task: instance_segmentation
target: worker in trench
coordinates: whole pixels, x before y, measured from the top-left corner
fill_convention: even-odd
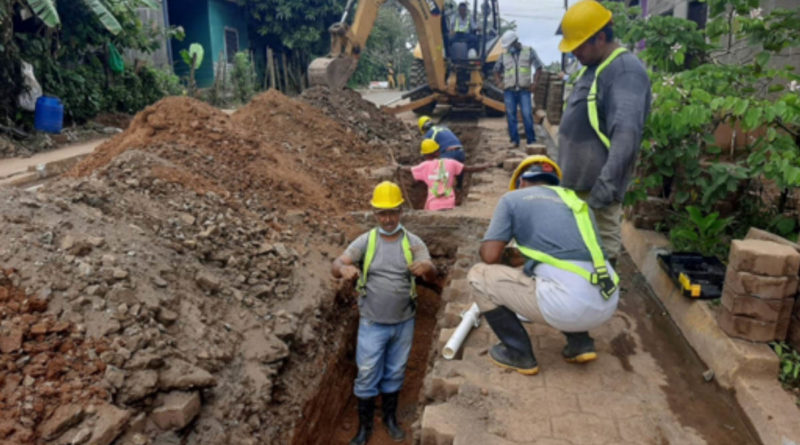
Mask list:
[[[455,159],[443,157],[441,146],[433,139],[424,139],[420,145],[420,153],[425,160],[416,166],[406,166],[395,164],[398,169],[410,172],[415,180],[425,183],[428,189],[424,210],[450,210],[456,207],[456,189],[460,192],[464,173],[477,172],[491,168],[492,164],[484,164],[473,166],[466,166]]]
[[[489,349],[489,357],[494,364],[528,375],[538,374],[539,367],[528,335],[517,314],[535,323],[545,323],[563,332],[567,341],[562,351],[563,359],[573,363],[585,363],[595,360],[597,355],[593,340],[587,332],[610,320],[617,307],[619,296],[619,279],[612,265],[608,262],[598,241],[596,226],[591,210],[573,191],[559,186],[562,174],[560,167],[546,156],[529,156],[519,164],[512,176],[509,187],[511,191],[503,195],[497,205],[479,251],[482,262],[472,267],[467,277],[479,308],[500,342]],[[515,240],[516,247],[507,246],[511,240]]]
[[[354,393],[358,400],[359,429],[355,437],[350,441],[351,445],[366,444],[372,432],[376,396],[380,393],[383,422],[390,437],[396,441],[404,440],[405,435],[396,418],[398,400],[412,343],[416,308],[416,277],[432,282],[438,274],[426,246],[420,238],[407,230],[400,222],[404,200],[399,185],[385,180],[374,188],[371,204],[378,225],[355,239],[332,264],[333,277],[356,282],[360,318],[357,338],[356,359],[358,370],[354,385]]]
[[[563,170],[563,186],[576,191],[580,197],[588,202],[596,217],[601,243],[613,265],[621,250],[622,202],[631,177],[642,138],[644,126],[651,104],[651,85],[645,68],[638,58],[614,40],[612,13],[596,0],[584,0],[574,4],[566,12],[558,29],[564,35],[559,45],[559,51],[573,54],[583,67],[572,77],[575,82],[567,101],[559,126],[558,145],[559,149],[558,162]]]

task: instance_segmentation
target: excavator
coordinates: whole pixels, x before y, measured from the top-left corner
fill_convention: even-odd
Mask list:
[[[491,71],[502,52],[499,33],[500,21],[497,0],[472,0],[471,15],[478,29],[473,38],[477,41],[477,48],[468,48],[468,42],[461,39],[452,39],[447,31],[453,17],[447,12],[455,13],[451,8],[445,9],[446,0],[397,0],[411,15],[418,37],[418,44],[414,51],[415,61],[409,78],[412,89],[402,96],[411,100],[406,104],[385,109],[390,112],[397,113],[412,110],[418,114],[430,114],[438,103],[449,104],[456,108],[481,109],[492,115],[504,113],[503,91],[491,82]],[[364,50],[381,6],[387,0],[359,0],[351,25],[347,20],[354,6],[355,0],[348,0],[340,21],[330,26],[331,50],[329,55],[312,61],[308,69],[308,75],[311,85],[320,85],[335,89],[342,89],[355,71],[360,54]]]

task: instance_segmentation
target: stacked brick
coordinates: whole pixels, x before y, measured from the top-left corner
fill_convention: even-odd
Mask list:
[[[718,321],[721,328],[730,336],[755,341],[764,342],[786,339],[793,313],[798,314],[794,309],[798,285],[798,273],[800,269],[800,253],[788,246],[769,241],[751,239],[733,240],[722,295],[722,306]]]
[[[546,110],[547,119],[550,123],[555,125],[559,124],[562,116],[563,106],[564,82],[552,77],[548,86]]]

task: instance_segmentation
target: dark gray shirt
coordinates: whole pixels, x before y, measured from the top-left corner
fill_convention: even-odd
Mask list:
[[[495,210],[491,221],[483,240],[489,240],[509,242],[512,238],[520,245],[540,251],[559,259],[568,260],[591,261],[591,255],[583,241],[573,213],[553,190],[539,186],[534,186],[509,192],[502,196]],[[533,275],[534,262],[529,260],[525,266],[525,272],[529,275]],[[592,214],[592,220],[596,232],[596,225]]]
[[[642,137],[645,120],[650,110],[651,98],[650,82],[645,68],[635,55],[626,52],[614,59],[599,75],[597,90],[597,105],[601,131],[611,140],[611,148],[607,149],[590,125],[588,116],[587,97],[594,78],[596,66],[588,67],[584,74],[577,82],[567,101],[567,105],[559,126],[558,162],[563,172],[562,186],[578,191],[591,191],[588,201],[592,208],[606,207],[616,201],[622,201],[631,176]]]
[[[403,322],[415,316],[415,308],[410,304],[411,276],[402,248],[402,236],[391,242],[387,241],[378,234],[376,244],[376,251],[370,266],[366,287],[366,295],[359,298],[359,310],[360,316],[377,323],[393,324]],[[353,241],[344,252],[355,264],[361,263],[364,258],[368,243],[369,232],[366,232]],[[423,261],[431,259],[428,250],[422,240],[411,232],[407,232],[414,261]]]

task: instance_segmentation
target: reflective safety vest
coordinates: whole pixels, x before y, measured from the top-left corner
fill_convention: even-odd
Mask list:
[[[377,239],[379,235],[377,228],[373,228],[369,234],[366,252],[363,262],[361,275],[357,283],[356,288],[357,292],[362,296],[366,296],[366,287],[368,272],[375,255],[377,244]],[[406,261],[409,266],[413,263],[413,257],[407,232],[403,229],[402,250]],[[417,295],[416,290],[415,278],[412,273],[410,280],[411,280],[410,296],[412,304],[415,304]]]
[[[471,19],[469,15],[462,19],[460,15],[456,14],[454,21],[453,28],[453,32],[460,33],[466,33],[470,31],[470,25]]]
[[[601,72],[616,58],[623,53],[628,51],[623,47],[619,47],[612,52],[609,57],[600,64],[595,71],[595,76],[590,89],[587,99],[587,107],[590,124],[595,132],[607,149],[610,149],[610,139],[601,131],[599,123],[599,117],[597,107],[597,82]],[[576,82],[583,76],[587,69],[584,65],[574,78]]]
[[[463,148],[463,146],[455,135],[451,130],[449,133],[443,133],[441,138],[438,138],[439,133],[446,130],[450,130],[446,127],[438,126],[431,127],[432,132],[430,138],[435,140],[439,144],[441,149],[444,150],[450,149],[456,147]]]
[[[452,188],[447,186],[449,174],[445,166],[445,159],[439,159],[439,168],[436,176],[429,177],[430,179],[434,179],[429,189],[430,194],[437,198],[443,197],[450,197],[453,191]],[[438,189],[443,188],[441,192]]]
[[[504,89],[509,89],[515,87],[522,89],[530,88],[531,82],[531,78],[533,59],[533,50],[529,47],[523,47],[519,52],[517,57],[507,51],[502,54],[501,60],[504,71],[503,84]]]
[[[556,258],[541,251],[519,245],[518,249],[524,256],[536,261],[556,267],[576,274],[584,278],[592,284],[600,287],[601,294],[607,301],[618,288],[619,279],[618,275],[610,275],[590,217],[588,204],[577,196],[574,191],[556,186],[545,186],[557,193],[560,198],[572,211],[584,243],[591,255],[594,272],[590,272],[583,268],[569,261]]]

